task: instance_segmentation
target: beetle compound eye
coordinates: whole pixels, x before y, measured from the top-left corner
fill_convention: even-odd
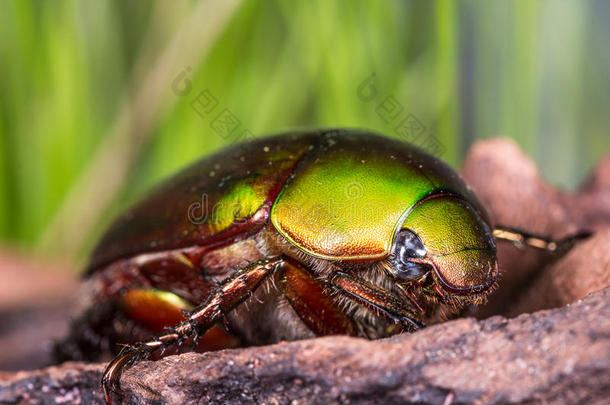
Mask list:
[[[431,269],[428,265],[420,263],[410,262],[405,263],[401,262],[394,266],[395,270],[395,274],[397,278],[404,280],[414,280],[419,278],[427,273]]]
[[[395,254],[399,257],[402,262],[408,262],[408,258],[423,258],[426,254],[426,250],[420,238],[413,232],[407,229],[402,229],[397,235],[394,242]]]
[[[420,238],[414,233],[407,229],[402,229],[396,236],[394,241],[392,262],[396,276],[401,279],[416,279],[424,275],[429,271],[429,266],[424,264],[411,261],[414,258],[423,258],[426,254],[426,250]]]

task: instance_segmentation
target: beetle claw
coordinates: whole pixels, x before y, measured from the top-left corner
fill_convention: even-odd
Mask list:
[[[120,379],[123,369],[133,362],[138,355],[139,349],[133,346],[127,345],[121,350],[119,355],[112,360],[105,369],[102,376],[102,386],[104,395],[107,405],[111,405],[111,393],[120,393]]]
[[[193,329],[193,333],[191,342],[192,350],[195,351],[197,351],[196,350],[200,336],[200,335],[197,329],[195,329],[197,328]]]
[[[424,324],[416,320],[411,318],[403,317],[400,322],[404,330],[408,332],[414,332],[424,328],[425,326]]]

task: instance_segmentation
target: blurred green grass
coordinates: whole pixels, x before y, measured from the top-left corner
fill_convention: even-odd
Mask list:
[[[396,125],[411,113],[447,148],[443,158],[457,167],[472,141],[496,135],[511,136],[535,159],[550,182],[574,188],[601,157],[609,152],[610,60],[610,4],[603,1],[409,1],[258,1],[228,2],[119,0],[91,1],[0,1],[0,239],[2,243],[38,254],[50,254],[80,262],[109,219],[158,181],[186,164],[229,143],[245,128],[257,135],[298,127],[342,126],[370,128],[396,137]],[[211,121],[220,110],[227,109],[241,122],[236,132],[225,138],[212,129]],[[201,117],[190,104],[205,89],[219,101],[213,115]],[[376,109],[386,97],[394,97],[403,108],[400,116],[386,124]],[[377,97],[368,103],[358,96],[359,86],[373,74]],[[90,176],[96,158],[110,144],[110,153],[106,153],[107,176]],[[181,96],[172,89],[175,78],[185,72],[191,91]],[[157,87],[158,108],[147,105],[146,88]],[[125,132],[116,131],[121,116],[132,117],[135,123]],[[119,177],[115,188],[104,186],[115,173]],[[160,73],[147,83],[147,75],[157,67]],[[212,22],[219,26],[213,33],[206,30]],[[193,15],[204,16],[199,26]],[[125,163],[126,171],[113,172]],[[216,16],[226,12],[226,20]]]

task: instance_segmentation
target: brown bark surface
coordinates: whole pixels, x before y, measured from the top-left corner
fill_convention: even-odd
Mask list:
[[[130,404],[172,403],[183,404],[265,403],[269,404],[306,403],[419,403],[439,404],[462,403],[604,403],[610,395],[610,384],[607,377],[610,373],[610,289],[606,289],[570,306],[523,315],[510,320],[498,316],[481,321],[468,318],[436,325],[420,332],[377,341],[345,337],[330,337],[236,350],[174,356],[155,362],[143,362],[129,369],[123,377],[124,402]],[[34,371],[0,375],[0,402],[20,404],[33,403],[101,403],[99,382],[102,365],[67,363],[61,366]]]

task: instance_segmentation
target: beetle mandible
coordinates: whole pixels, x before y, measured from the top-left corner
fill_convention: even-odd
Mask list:
[[[195,163],[158,187],[151,195],[122,215],[108,230],[95,249],[86,272],[87,312],[74,322],[70,336],[56,350],[59,358],[94,359],[94,354],[109,349],[116,354],[103,373],[103,389],[109,403],[111,391],[116,390],[122,370],[130,364],[188,340],[202,351],[335,334],[343,334],[374,339],[418,330],[448,309],[455,312],[469,303],[481,304],[497,284],[498,268],[494,238],[522,241],[547,250],[557,249],[558,243],[509,229],[496,228],[472,191],[448,165],[407,143],[363,131],[349,130],[327,130],[285,134],[238,144]],[[129,343],[117,354],[116,343]]]

